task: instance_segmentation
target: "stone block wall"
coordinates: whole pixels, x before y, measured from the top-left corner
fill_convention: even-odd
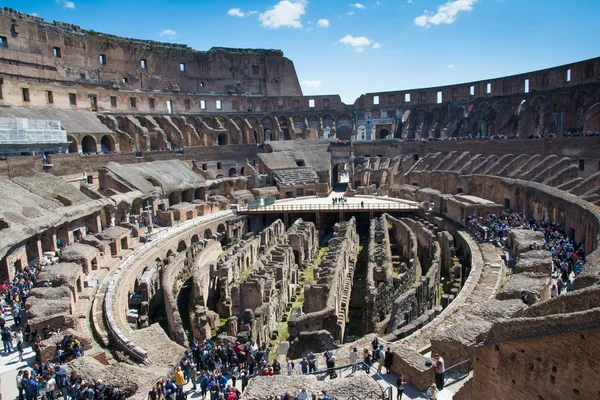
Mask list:
[[[365,310],[363,317],[363,332],[372,332],[378,323],[385,321],[392,311],[395,300],[412,287],[418,274],[420,274],[420,264],[417,252],[417,241],[415,235],[405,223],[388,215],[384,216],[371,222],[369,249],[369,261],[367,279],[367,292]],[[403,259],[393,259],[390,246],[396,246],[399,254],[396,258],[400,257]],[[396,241],[392,244],[389,231],[392,230]],[[375,254],[380,251],[380,260]],[[377,237],[382,238],[378,242]]]
[[[356,229],[356,221],[353,216],[349,221],[335,224],[333,238],[329,241],[328,248],[322,259],[321,263],[315,268],[315,283],[305,287],[304,293],[305,299],[305,314],[288,324],[290,331],[298,332],[310,329],[317,330],[326,329],[332,334],[335,340],[343,341],[344,333],[349,306],[354,270],[359,248],[359,239]],[[337,319],[333,327],[333,318]]]
[[[437,306],[439,302],[439,288],[441,264],[442,262],[440,246],[433,232],[426,227],[423,222],[418,221],[406,218],[399,219],[411,229],[414,233],[416,237],[419,249],[419,253],[427,253],[420,256],[423,261],[421,264],[422,271],[426,271],[424,275],[417,273],[416,279],[417,281],[416,285],[395,299],[389,324],[389,330],[393,333],[404,337],[407,333],[395,332],[412,321],[422,317],[424,322],[428,322],[434,315],[427,316],[423,315],[428,312],[432,312]]]
[[[600,382],[597,378],[600,373],[600,368],[596,362],[597,344],[600,339],[600,329],[597,325],[598,314],[597,310],[552,317],[518,319],[496,324],[490,333],[491,337],[476,348],[471,381],[453,397],[458,400],[468,400],[477,398],[481,393],[486,393],[486,397],[492,399],[502,399],[509,398],[517,400],[544,399],[587,399],[597,398],[600,391]],[[501,330],[506,333],[493,332]],[[590,323],[594,318],[596,323]]]

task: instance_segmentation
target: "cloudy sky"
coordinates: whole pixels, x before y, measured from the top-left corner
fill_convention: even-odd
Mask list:
[[[340,94],[346,103],[352,103],[361,94],[378,91],[407,89],[465,82],[530,71],[600,56],[598,21],[600,14],[600,0],[362,0],[355,2],[336,0],[219,0],[126,0],[8,0],[3,5],[28,13],[34,13],[48,21],[56,20],[79,25],[83,28],[129,37],[186,44],[198,50],[207,50],[213,47],[280,48],[294,63],[305,94]]]

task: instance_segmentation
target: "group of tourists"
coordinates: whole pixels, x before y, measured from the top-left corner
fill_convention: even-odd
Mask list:
[[[336,197],[332,198],[332,201],[333,205],[340,204],[338,205],[346,204],[348,200],[345,196],[341,196],[343,197]]]
[[[85,380],[74,371],[69,374],[64,368],[61,368],[49,362],[41,364],[36,364],[29,370],[20,370],[16,378],[16,383],[19,395],[17,400],[53,400],[61,396],[65,400],[123,400],[127,397],[120,389],[111,385],[105,384],[99,379],[94,382],[89,382]]]
[[[481,231],[487,229],[489,240],[504,240],[511,229],[523,229],[544,232],[544,241],[543,245],[532,244],[532,249],[548,250],[552,256],[552,274],[556,281],[551,290],[551,296],[555,297],[561,294],[572,290],[572,282],[571,277],[579,275],[583,269],[585,254],[584,244],[576,245],[573,239],[566,234],[564,226],[554,224],[525,217],[522,213],[512,212],[505,212],[499,216],[491,214],[484,219],[473,216],[468,219],[468,224],[471,230]]]
[[[238,342],[234,345],[222,345],[211,339],[207,339],[200,343],[194,339],[190,348],[186,350],[176,369],[172,378],[162,378],[149,393],[150,400],[170,399],[183,400],[187,395],[183,389],[184,385],[191,383],[193,392],[200,391],[204,400],[208,395],[211,400],[237,400],[248,383],[250,378],[259,375],[270,376],[281,373],[282,367],[278,361],[270,362],[269,357],[269,349],[264,343],[259,347],[253,340],[244,346]],[[238,379],[241,384],[241,392],[237,386]],[[229,383],[228,375],[232,381]]]
[[[0,307],[2,312],[0,316],[0,327],[1,337],[3,344],[3,356],[9,356],[15,349],[19,355],[19,361],[23,361],[24,344],[31,342],[39,343],[40,338],[38,337],[37,332],[32,332],[28,323],[23,324],[23,315],[30,290],[34,285],[37,278],[38,271],[38,267],[37,263],[33,263],[27,266],[21,271],[16,271],[15,276],[13,280],[4,282],[0,285]],[[9,327],[8,318],[12,317],[13,325]]]

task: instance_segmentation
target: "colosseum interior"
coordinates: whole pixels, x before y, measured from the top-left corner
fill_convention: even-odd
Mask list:
[[[170,376],[194,341],[233,346],[266,345],[268,362],[295,360],[294,379],[253,372],[241,397],[261,399],[305,387],[328,390],[334,398],[395,398],[396,376],[404,375],[408,392],[423,393],[436,380],[429,358],[437,352],[445,359],[448,399],[517,399],[600,399],[600,366],[595,339],[600,339],[600,137],[581,132],[600,132],[600,58],[506,77],[449,86],[364,94],[347,106],[337,95],[303,96],[293,63],[278,50],[214,48],[202,53],[186,46],[116,37],[4,8],[0,12],[0,155],[0,280],[10,285],[32,269],[37,272],[22,313],[32,333],[40,335],[34,345],[38,363],[57,362],[57,349],[66,334],[80,341],[84,354],[60,365],[91,382],[100,380],[142,400],[160,378]],[[390,371],[384,378],[374,369],[338,369],[337,379],[325,379],[323,352],[332,350],[338,366],[349,365],[351,348],[370,349],[374,336],[392,353]],[[567,273],[547,247],[549,229],[559,230],[572,245]],[[517,213],[529,224],[546,227],[546,231],[485,226],[496,218]],[[301,375],[299,364],[311,351],[318,355],[320,374]],[[9,398],[17,370],[2,373],[2,393]],[[570,279],[560,296],[553,292],[562,271]]]

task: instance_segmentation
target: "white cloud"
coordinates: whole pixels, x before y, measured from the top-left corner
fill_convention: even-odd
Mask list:
[[[252,15],[258,14],[258,12],[256,11],[251,11],[245,12],[238,8],[232,8],[228,10],[227,14],[230,16],[238,17],[242,18],[244,17],[248,17]]]
[[[373,44],[373,49],[377,49],[381,48],[381,47],[380,43],[376,42]]]
[[[330,23],[328,19],[319,19],[317,23],[317,27],[320,28],[328,28],[330,25]]]
[[[407,3],[409,3],[409,4],[413,2],[413,0],[408,0]]]
[[[370,40],[363,36],[359,37],[355,37],[349,34],[339,40],[338,42],[342,44],[348,45],[354,47],[359,47],[366,46],[370,45]]]
[[[260,14],[259,19],[261,22],[261,26],[273,29],[277,29],[281,27],[287,27],[297,29],[302,28],[303,26],[300,20],[303,15],[306,14],[306,10],[307,0],[282,0],[270,9]]]
[[[378,6],[382,3],[378,0],[375,2],[375,6]]]
[[[454,65],[453,64],[450,64],[446,67],[450,69],[454,68]]]
[[[75,9],[75,4],[73,1],[65,0],[56,0],[56,4],[62,4],[64,8],[71,9]]]
[[[302,82],[301,80],[301,85],[310,88],[318,88],[321,86],[322,82],[321,80],[303,80]]]
[[[240,10],[242,9],[236,8],[233,8],[229,9],[227,14],[230,16],[243,17],[245,15],[243,11]]]
[[[450,0],[445,4],[438,6],[437,11],[435,14],[430,13],[426,10],[423,14],[415,18],[414,21],[415,25],[423,27],[427,27],[431,25],[450,24],[454,22],[461,11],[471,11],[477,0]]]
[[[354,11],[350,11],[348,12],[347,13],[348,16],[352,16],[356,13]]]
[[[341,39],[337,42],[346,45],[353,49],[354,52],[360,53],[364,51],[366,46],[371,45],[371,41],[364,36],[356,37],[351,35],[347,35]]]
[[[176,31],[169,29],[164,29],[159,32],[160,37],[161,36],[174,36],[176,35]]]
[[[35,12],[34,12],[29,15],[35,16],[39,16],[39,14]]]
[[[351,4],[351,6],[356,8],[359,9],[364,9],[366,8],[363,4],[359,3],[354,3],[356,4]]]

